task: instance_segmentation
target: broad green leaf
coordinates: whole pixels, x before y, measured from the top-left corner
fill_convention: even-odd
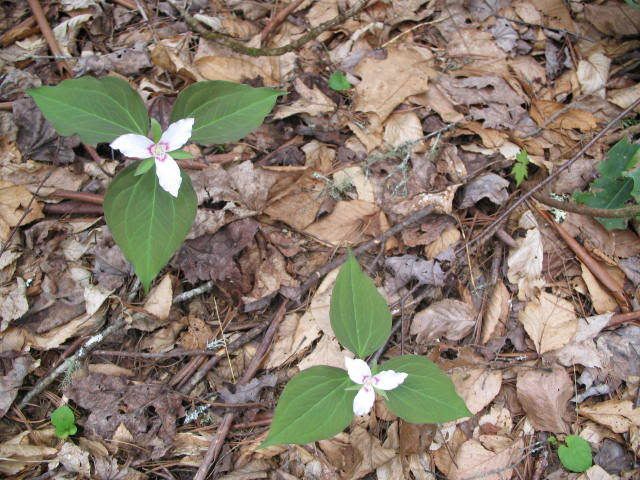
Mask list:
[[[159,186],[154,164],[143,175],[135,176],[138,164],[133,164],[118,174],[108,187],[104,201],[105,219],[115,241],[122,250],[125,256],[132,264],[146,291],[152,281],[182,243],[194,220],[197,206],[197,199],[188,175],[182,172],[182,182],[177,199],[173,197]]]
[[[262,443],[261,448],[278,444],[304,444],[323,439],[329,438],[339,433],[349,425],[353,417],[353,400],[357,392],[356,390],[346,390],[346,388],[353,385],[345,370],[327,366],[314,366],[299,373],[289,381],[279,399],[267,439]]]
[[[574,192],[574,199],[578,202],[596,208],[618,209],[625,206],[633,193],[635,177],[635,171],[625,172],[627,170],[634,168],[638,160],[636,155],[640,146],[629,143],[625,138],[614,145],[607,154],[607,158],[597,166],[601,176],[592,182],[588,192]],[[628,220],[623,218],[596,218],[599,222],[609,230],[626,228]]]
[[[65,80],[56,86],[45,86],[30,90],[27,92],[34,100],[47,120],[51,122],[59,134],[65,136],[78,134],[83,142],[92,145],[102,142],[111,142],[120,135],[131,133],[147,135],[149,127],[149,119],[145,105],[136,91],[125,81],[115,77],[105,77],[101,79],[90,77]]]
[[[404,355],[392,359],[382,364],[380,370],[392,370],[407,373],[407,377],[403,383],[395,389],[386,391],[388,408],[396,415],[411,423],[443,423],[472,415],[467,408],[463,400],[456,392],[452,381],[432,362],[422,356],[414,355]]]
[[[135,176],[141,175],[145,173],[153,166],[155,161],[154,158],[148,158],[141,160],[137,165],[134,175]]]
[[[217,143],[224,143],[239,140],[262,124],[267,114],[272,110],[277,98],[282,92],[268,88],[254,88],[246,85],[223,81],[204,81],[193,84],[180,93],[173,108],[171,119],[172,122],[185,118],[195,118],[191,141],[205,145]]]
[[[151,118],[151,131],[153,140],[157,143],[160,141],[162,133],[162,128],[160,124],[155,118]]]
[[[169,151],[169,155],[176,160],[185,159],[190,159],[195,157],[190,153],[186,151],[182,150],[175,150],[170,152]]]
[[[75,424],[75,416],[71,408],[67,405],[63,405],[54,410],[51,415],[51,422],[55,428],[55,435],[62,439],[66,438],[77,433],[77,428]]]
[[[572,472],[580,473],[589,469],[593,465],[591,448],[588,442],[579,436],[575,435],[568,435],[565,439],[566,445],[560,445],[558,448],[558,455],[563,466],[568,470]]]
[[[336,91],[344,91],[353,87],[347,79],[346,76],[343,72],[339,71],[334,71],[331,75],[329,79],[328,84],[330,88]]]
[[[372,280],[363,272],[354,256],[350,254],[348,260],[341,268],[334,285],[330,303],[330,315],[331,325],[336,337],[343,346],[356,354],[359,358],[363,358],[372,353],[385,343],[391,333],[391,314],[386,301],[378,291]]]

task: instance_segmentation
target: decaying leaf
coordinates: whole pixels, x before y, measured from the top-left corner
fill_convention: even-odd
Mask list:
[[[543,246],[539,228],[531,228],[527,232],[525,237],[517,240],[518,245],[510,251],[508,259],[508,270],[507,277],[510,282],[518,285],[518,298],[522,300],[529,298],[533,298],[537,289],[542,287],[545,283],[542,278],[543,254]]]
[[[632,426],[636,427],[640,426],[640,408],[634,408],[633,402],[629,400],[614,400],[616,399],[602,402],[589,406],[582,405],[579,411],[580,415],[584,416],[598,423],[606,426],[616,433],[627,433]]]
[[[0,179],[0,241],[5,242],[11,233],[11,229],[17,226],[19,221],[21,225],[27,225],[35,220],[43,217],[42,209],[37,200],[33,199],[33,195],[23,186],[14,184],[4,179]]]
[[[572,303],[547,292],[541,292],[538,298],[528,303],[518,317],[525,330],[534,343],[536,350],[540,354],[561,348],[572,339],[578,328],[578,322]]]
[[[471,413],[476,414],[492,402],[500,390],[502,383],[502,373],[498,370],[491,370],[483,368],[458,368],[451,371],[451,378],[454,383],[457,392],[464,400],[467,407]]]
[[[533,369],[524,369],[518,372],[517,383],[517,391],[518,399],[526,413],[529,420],[534,427],[539,430],[557,433],[568,433],[568,423],[563,419],[569,400],[573,395],[573,383],[564,368],[556,367],[551,370]]]
[[[21,355],[13,359],[11,367],[4,376],[0,377],[0,418],[2,418],[8,411],[16,397],[22,384],[23,380],[29,372],[35,362],[30,355]]]
[[[477,315],[474,308],[470,305],[462,301],[451,299],[446,299],[435,303],[415,314],[411,326],[410,333],[417,336],[418,343],[428,343],[437,339],[443,336],[450,340],[459,340],[463,338],[471,331],[475,324]]]
[[[463,443],[455,454],[455,461],[446,478],[452,480],[464,480],[480,474],[482,479],[491,480],[504,480],[510,478],[513,471],[512,463],[522,454],[523,447],[523,443],[521,439],[514,443],[508,442],[505,448],[495,451],[485,448],[478,440],[472,439]]]

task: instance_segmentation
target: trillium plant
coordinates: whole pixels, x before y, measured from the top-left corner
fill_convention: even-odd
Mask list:
[[[350,255],[337,276],[330,301],[330,319],[333,332],[342,346],[354,354],[345,357],[344,369],[330,366],[314,366],[300,372],[289,381],[279,399],[269,433],[261,448],[279,444],[304,444],[332,437],[345,429],[355,416],[369,415],[373,408],[378,394],[391,412],[410,423],[441,423],[471,416],[463,400],[456,392],[452,381],[433,362],[420,355],[403,355],[392,358],[380,365],[367,363],[365,360],[385,344],[391,333],[391,313],[384,297],[379,293],[372,280],[363,272],[354,256]]]
[[[157,119],[150,118],[142,98],[125,80],[110,76],[99,79],[88,77],[66,80],[55,86],[39,87],[28,92],[44,115],[61,135],[78,135],[84,144],[108,143],[113,150],[135,161],[119,171],[108,187],[104,199],[105,220],[116,242],[130,262],[146,290],[182,243],[193,223],[196,214],[197,198],[188,175],[180,168],[179,161],[190,158],[191,154],[181,149],[189,142],[206,146],[239,140],[261,124],[282,92],[268,88],[254,88],[246,85],[220,81],[207,81],[195,83],[180,92],[174,104],[169,124],[164,133]]]

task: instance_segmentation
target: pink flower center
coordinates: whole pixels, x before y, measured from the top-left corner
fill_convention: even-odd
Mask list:
[[[369,375],[363,377],[363,384],[365,387],[368,386],[375,386],[379,383],[379,379],[374,376],[367,376]]]
[[[164,161],[165,159],[168,147],[165,143],[159,143],[152,145],[149,147],[149,151],[154,158],[159,161]]]

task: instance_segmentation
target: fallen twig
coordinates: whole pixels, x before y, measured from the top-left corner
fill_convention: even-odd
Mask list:
[[[191,350],[175,349],[170,351],[161,353],[139,352],[130,352],[114,350],[97,350],[90,353],[94,355],[123,357],[152,359],[157,359],[179,357],[210,355],[215,355],[219,352],[215,350],[206,349],[196,350]]]
[[[50,49],[53,55],[57,57],[61,57],[65,55],[60,48],[56,40],[53,32],[48,22],[44,11],[38,0],[27,0],[36,22]],[[59,68],[67,72],[67,74],[71,74],[72,70],[68,63],[64,60],[59,60],[58,63]]]
[[[543,210],[537,209],[539,214],[551,225],[552,225],[558,234],[575,254],[578,258],[591,272],[598,280],[613,296],[623,312],[628,312],[631,310],[629,301],[626,297],[621,287],[606,269],[605,269],[565,230],[562,226],[555,222],[549,214]]]
[[[103,195],[84,192],[77,192],[68,190],[60,189],[56,189],[50,196],[52,197],[70,200],[75,200],[80,202],[98,205],[102,205],[104,200]]]
[[[632,205],[625,207],[614,209],[598,208],[590,207],[586,205],[579,204],[569,201],[563,201],[555,199],[544,193],[538,192],[533,195],[533,198],[546,205],[565,211],[593,217],[610,218],[631,218],[640,215],[640,205]]]
[[[360,0],[351,8],[331,19],[313,28],[309,29],[306,34],[286,45],[278,47],[268,48],[259,48],[249,47],[223,34],[209,30],[203,27],[197,19],[192,16],[175,0],[169,0],[169,3],[176,8],[191,30],[205,38],[214,41],[223,45],[238,53],[254,57],[263,56],[279,56],[295,50],[315,38],[322,33],[342,23],[346,20],[356,15],[365,8],[369,0]]]

